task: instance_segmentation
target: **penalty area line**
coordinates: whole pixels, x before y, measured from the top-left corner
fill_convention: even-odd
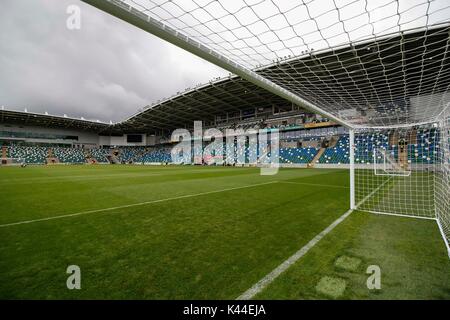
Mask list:
[[[237,187],[223,189],[193,194],[183,195],[180,196],[161,199],[154,200],[131,204],[113,207],[84,211],[75,213],[43,218],[31,220],[22,221],[0,225],[0,228],[19,225],[46,221],[66,218],[95,213],[110,211],[127,208],[147,205],[150,204],[159,203],[168,201],[194,197],[212,194],[230,191],[248,188],[266,185],[276,183],[279,181],[272,181],[268,182]]]
[[[279,276],[306,254],[309,250],[315,246],[318,242],[351,214],[353,210],[351,208],[331,224],[328,227],[318,234],[304,246],[296,252],[290,257],[282,263],[276,268],[268,274],[246,291],[239,296],[236,300],[249,300],[259,293],[275,280]]]

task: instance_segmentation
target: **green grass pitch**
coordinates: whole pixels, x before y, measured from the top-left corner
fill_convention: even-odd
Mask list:
[[[275,176],[261,176],[257,168],[154,166],[39,166],[0,168],[0,299],[235,299],[288,258],[349,209],[348,170],[308,169],[283,169]],[[436,224],[431,221],[354,212],[327,235],[303,257],[255,297],[263,299],[450,299],[450,263]],[[66,286],[66,267],[77,264],[81,270],[81,290],[68,290]],[[367,277],[366,270],[369,265],[378,265],[381,270],[381,290],[369,290],[366,285]]]

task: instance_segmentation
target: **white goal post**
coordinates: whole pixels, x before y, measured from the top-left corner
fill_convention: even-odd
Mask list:
[[[355,198],[355,209],[379,214],[394,215],[436,220],[450,254],[449,240],[450,236],[450,128],[450,118],[448,114],[442,121],[423,125],[398,128],[362,128],[355,131],[354,135],[350,134],[352,148],[350,165],[351,189],[351,196]]]

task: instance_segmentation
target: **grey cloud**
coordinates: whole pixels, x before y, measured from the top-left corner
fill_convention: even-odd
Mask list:
[[[134,113],[140,108],[157,100],[169,96],[190,86],[207,81],[214,77],[227,74],[227,72],[180,49],[102,12],[79,1],[55,0],[3,0],[0,15],[0,93],[0,104],[8,108],[42,112],[47,111],[52,114],[66,114],[70,116],[107,121],[118,121]],[[82,21],[81,30],[71,31],[66,28],[66,7],[71,4],[75,4],[81,7]]]

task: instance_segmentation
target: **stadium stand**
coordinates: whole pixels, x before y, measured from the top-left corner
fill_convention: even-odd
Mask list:
[[[139,163],[168,163],[172,162],[171,158],[170,149],[164,148],[152,148],[147,150],[142,154],[142,155],[136,158],[136,162]]]
[[[144,152],[145,152],[145,148],[143,147],[120,147],[122,148],[118,148],[119,153],[118,154],[118,160],[123,163],[131,163],[135,162],[138,157]]]
[[[7,148],[8,152],[7,153],[9,158],[19,158],[24,159],[26,163],[31,164],[42,164],[46,163],[46,160],[48,156],[48,147],[42,147],[20,146],[8,146]]]
[[[110,155],[111,151],[108,147],[108,149],[104,148],[91,148],[93,149],[89,149],[89,153],[92,158],[95,159],[96,162],[101,163],[109,163],[108,156]]]
[[[291,164],[307,164],[311,162],[315,156],[319,149],[320,148],[307,147],[305,148],[280,148],[280,163]]]
[[[374,132],[360,135],[355,138],[355,164],[362,164],[373,163],[373,154],[375,148],[389,150],[389,135],[382,133]],[[397,148],[393,144],[392,148]]]
[[[86,163],[87,159],[93,158],[97,163],[110,163],[114,151],[119,163],[171,163],[171,147],[166,145],[150,147],[118,147],[114,149],[108,148],[91,148],[87,149],[64,147],[51,147],[16,145],[2,146],[2,157],[25,159],[27,164],[45,164],[48,157],[54,157],[61,163]],[[321,141],[329,139],[321,136],[313,137],[302,137],[286,140],[290,147],[280,147],[280,164],[308,164],[313,161],[322,165],[331,164],[349,164],[349,137],[347,133],[336,137],[337,142],[327,147],[321,148]],[[398,143],[399,137],[388,133],[373,132],[359,135],[355,139],[355,160],[356,164],[373,163],[374,148],[389,150],[393,156],[398,157],[399,148]],[[439,148],[435,143],[436,130],[430,129],[420,129],[413,135],[406,138],[407,158],[409,163],[433,164],[435,160],[434,152]],[[251,147],[246,143],[244,147],[239,148],[235,147],[237,157],[244,156],[246,163],[253,163],[255,159],[268,151],[266,150],[258,151],[255,146]],[[321,149],[324,149],[323,154],[318,154]],[[224,155],[226,151],[226,144],[224,144]],[[364,157],[358,156],[364,154]]]
[[[66,163],[79,164],[84,163],[86,162],[86,158],[84,152],[84,150],[80,148],[74,148],[54,147],[56,148],[52,148],[54,157],[58,159],[60,163]]]
[[[410,151],[408,155],[408,160],[414,163],[424,163],[429,164],[434,163],[435,159],[435,155],[434,153],[436,149],[433,141],[435,141],[434,137],[436,134],[436,130],[430,129],[432,130],[426,130],[422,129],[417,131],[417,136],[416,143],[410,145]]]
[[[334,147],[327,148],[319,160],[319,163],[324,164],[349,164],[349,137],[346,135],[340,137],[337,143]]]

